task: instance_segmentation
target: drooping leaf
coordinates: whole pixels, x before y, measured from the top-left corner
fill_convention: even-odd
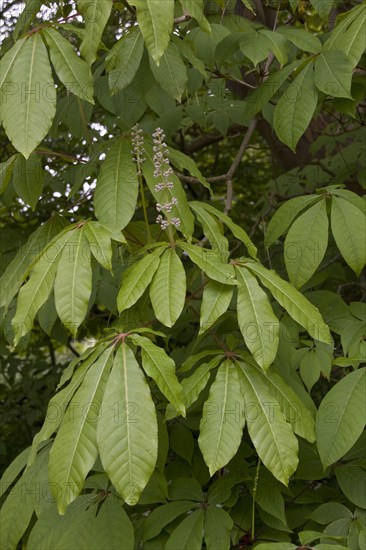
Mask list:
[[[186,67],[175,44],[170,43],[160,58],[158,66],[153,59],[150,59],[150,64],[151,70],[155,78],[162,88],[178,101],[181,101],[182,94],[184,93],[187,81],[187,72]]]
[[[77,0],[77,6],[85,21],[85,33],[80,48],[80,52],[90,66],[95,60],[102,36],[105,27],[110,15],[113,3],[112,0]]]
[[[230,537],[231,530],[233,526],[233,520],[227,512],[221,508],[216,507],[214,504],[208,506],[205,514],[204,531],[204,537],[207,550],[229,550],[231,544]]]
[[[204,15],[204,5],[203,0],[180,0],[182,7],[184,12],[187,13],[197,21],[201,29],[202,30],[208,33],[212,32],[211,31],[210,25],[208,21]]]
[[[236,285],[234,267],[230,264],[222,262],[219,254],[212,250],[203,249],[202,247],[185,243],[179,243],[179,247],[183,249],[189,256],[192,261],[201,269],[206,273],[206,275],[215,281],[230,285]]]
[[[364,213],[351,203],[342,198],[333,196],[332,200],[331,215],[331,228],[337,246],[346,262],[358,276],[366,263],[366,245],[364,237],[366,233],[366,217]]]
[[[316,271],[324,257],[328,242],[328,218],[326,210],[326,201],[322,200],[312,206],[294,222],[289,231],[286,238],[284,248],[284,255],[287,272],[291,282],[295,287],[300,288],[305,284]]]
[[[54,290],[55,294],[55,303],[57,312],[62,322],[70,331],[75,336],[78,328],[83,321],[86,315],[90,296],[92,288],[92,273],[90,251],[89,244],[85,236],[85,230],[84,226],[73,231],[68,241],[68,245],[63,249],[57,268]]]
[[[238,372],[242,390],[242,398],[244,402],[244,411],[249,433],[259,457],[268,470],[281,482],[288,486],[289,479],[296,469],[298,464],[298,443],[289,424],[269,391],[266,384],[254,367],[250,363],[239,362]]]
[[[162,246],[152,252],[130,266],[124,273],[122,277],[122,281],[117,298],[117,306],[120,313],[135,304],[149,285],[158,268],[160,261],[160,257],[165,248]]]
[[[28,38],[15,57],[6,77],[6,85],[12,88],[11,93],[7,94],[6,99],[3,103],[1,111],[2,119],[5,130],[14,147],[27,158],[39,143],[43,140],[50,128],[56,111],[56,91],[54,85],[46,47],[39,33],[34,33]]]
[[[233,288],[225,284],[214,281],[209,281],[205,286],[203,292],[200,315],[200,329],[199,334],[203,334],[207,330],[215,323],[217,319],[227,311],[231,301],[233,293]]]
[[[204,405],[200,427],[199,446],[205,461],[209,469],[211,476],[218,470],[226,465],[236,453],[240,445],[245,419],[242,408],[242,399],[239,381],[239,377],[234,365],[230,360],[226,360],[219,368],[214,382],[211,387],[208,399]]]
[[[121,38],[113,47],[106,58],[106,64],[109,75],[109,85],[112,94],[127,87],[132,81],[140,65],[143,52],[143,39],[140,31],[138,27],[134,27],[126,34],[124,34]]]
[[[101,408],[97,429],[97,441],[101,460],[105,470],[118,492],[129,506],[136,504],[154,469],[157,457],[157,424],[155,408],[147,382],[131,350],[126,344],[122,343],[117,351],[111,373],[108,380]]]
[[[253,273],[257,275],[264,286],[269,289],[275,299],[284,307],[291,317],[307,330],[312,337],[322,342],[332,344],[332,340],[328,326],[325,323],[318,309],[314,306],[298,291],[289,283],[281,278],[273,271],[267,269],[258,262],[248,260],[246,265]]]
[[[107,225],[110,225],[118,229],[123,229],[130,221],[135,211],[138,193],[138,179],[136,171],[136,166],[133,161],[132,154],[132,149],[130,141],[123,136],[115,141],[108,153],[104,161],[98,177],[94,198],[95,213],[99,221]]]
[[[170,34],[173,30],[174,8],[174,0],[166,0],[162,2],[158,0],[133,0],[129,3],[137,8],[137,20],[147,48],[154,61],[158,64],[169,43]]]
[[[94,104],[93,94],[94,90],[93,78],[88,64],[77,55],[71,43],[67,40],[57,31],[51,27],[42,30],[42,32],[50,51],[51,61],[59,78],[69,92],[74,94],[82,99]]]
[[[165,549],[168,550],[175,550],[179,547],[179,550],[201,550],[202,546],[204,515],[204,511],[201,509],[192,513],[181,522],[172,532],[166,544]]]
[[[150,290],[150,296],[155,315],[160,322],[169,327],[173,326],[180,315],[183,309],[185,303],[186,287],[186,276],[184,268],[180,259],[174,249],[169,248],[162,253],[159,265],[151,283]]]
[[[269,299],[258,283],[255,277],[246,270],[237,268],[236,271],[238,283],[238,296],[237,311],[239,328],[243,336],[245,342],[248,348],[259,365],[265,370],[271,365],[275,358],[277,351],[279,340],[279,322],[272,309]]]
[[[54,491],[54,496],[58,506],[59,513],[63,515],[68,505],[80,494],[86,477],[93,466],[98,455],[96,439],[96,427],[100,411],[100,407],[110,367],[113,348],[110,348],[103,352],[93,365],[87,371],[80,386],[70,401],[64,417],[50,452],[49,463],[49,480]]]
[[[297,144],[299,140],[306,130],[312,118],[316,108],[318,99],[318,92],[314,84],[313,67],[313,63],[308,63],[302,70],[288,87],[278,102],[275,108],[273,122],[274,128],[279,139],[295,152]]]
[[[344,456],[357,440],[363,431],[365,425],[366,395],[366,372],[363,368],[349,374],[335,385],[324,397],[319,407],[316,424],[317,442],[318,451],[324,468],[332,464]]]
[[[175,362],[166,353],[163,349],[157,346],[149,339],[140,335],[135,334],[130,337],[134,343],[142,348],[142,365],[147,375],[154,379],[163,394],[179,413],[185,416],[185,408],[182,396],[182,388],[180,385],[175,373]]]
[[[351,62],[347,55],[340,51],[329,50],[320,53],[315,62],[314,75],[314,82],[318,89],[327,95],[335,97],[344,97],[352,99],[351,92],[351,87],[353,67]]]
[[[40,158],[33,153],[27,160],[21,155],[18,156],[15,163],[13,174],[13,185],[15,190],[18,195],[26,204],[30,205],[34,212],[37,203],[42,192],[44,184],[44,172]]]

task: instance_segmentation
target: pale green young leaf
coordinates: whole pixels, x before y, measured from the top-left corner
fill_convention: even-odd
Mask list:
[[[26,204],[30,205],[33,211],[34,211],[39,198],[43,190],[45,175],[40,158],[35,154],[31,154],[29,158],[25,159],[22,155],[18,156],[15,163],[13,173],[13,185],[15,190],[18,195]]]
[[[74,94],[82,99],[94,104],[93,94],[94,90],[93,78],[88,64],[77,55],[71,43],[67,40],[57,31],[51,27],[44,28],[42,32],[50,51],[51,61],[59,78],[69,92]]]
[[[227,311],[231,301],[234,289],[226,284],[213,281],[209,281],[205,286],[203,292],[200,314],[200,329],[199,334],[203,334],[207,330],[215,323],[217,319]]]
[[[130,4],[137,8],[137,20],[147,48],[154,61],[158,64],[169,43],[170,35],[173,29],[174,9],[174,0],[166,0],[162,2],[158,0],[131,0]]]
[[[311,61],[302,70],[288,87],[278,102],[275,109],[273,123],[278,138],[295,152],[297,143],[306,130],[312,118],[316,108],[318,99],[318,92],[314,84],[314,79],[313,74],[314,66]]]
[[[366,243],[365,239],[366,231],[366,217],[364,213],[353,204],[342,198],[332,196],[331,219],[331,228],[337,246],[346,262],[357,275],[360,274],[366,262]]]
[[[240,50],[255,66],[266,58],[271,50],[271,45],[265,35],[253,30],[254,31],[244,32],[239,44],[240,44]]]
[[[328,229],[329,225],[325,200],[321,200],[312,206],[293,223],[286,237],[284,245],[284,253],[285,263],[288,275],[291,282],[296,288],[301,288],[310,278],[316,271],[323,259],[327,248],[328,240]]]
[[[245,342],[257,363],[266,371],[272,363],[276,356],[279,342],[279,322],[273,311],[268,297],[259,285],[256,278],[246,269],[236,268],[237,279],[238,283],[238,291],[237,312],[239,328],[243,336]]]
[[[201,550],[202,545],[204,518],[204,510],[202,509],[194,512],[189,515],[173,530],[165,546],[165,550],[184,550]]]
[[[120,313],[134,305],[144,292],[149,285],[158,268],[160,261],[160,257],[165,249],[164,247],[159,247],[151,253],[134,263],[123,273],[121,285],[117,297],[117,306]]]
[[[200,433],[198,441],[202,454],[210,472],[211,476],[230,461],[236,453],[239,447],[245,422],[245,418],[241,407],[242,399],[238,373],[233,364],[230,360],[227,360],[219,366],[215,380],[211,386],[209,396],[204,405],[200,426]]]
[[[162,393],[181,415],[185,417],[185,408],[182,396],[182,388],[176,376],[175,370],[175,362],[166,353],[163,349],[157,346],[149,339],[134,333],[131,338],[135,345],[141,347],[142,351],[142,365],[147,375],[154,379]]]
[[[86,223],[84,227],[85,231],[85,236],[88,240],[91,252],[97,261],[108,270],[112,271],[112,257],[111,234],[100,222],[91,221]]]
[[[92,273],[90,251],[90,247],[85,235],[85,227],[74,229],[67,245],[62,252],[57,268],[54,290],[55,294],[55,303],[57,312],[62,322],[70,331],[75,336],[78,328],[85,318],[87,311],[92,288]]]
[[[103,467],[120,495],[130,505],[136,504],[141,493],[147,484],[154,469],[157,457],[158,434],[155,408],[147,382],[131,350],[126,344],[122,343],[117,351],[111,373],[108,380],[101,408],[97,429],[97,437],[98,447]]]
[[[195,213],[198,220],[201,224],[205,235],[209,241],[211,245],[213,250],[217,251],[220,254],[222,261],[227,261],[229,256],[229,244],[227,239],[222,233],[221,228],[216,219],[196,202],[191,202],[190,205]]]
[[[136,168],[132,155],[132,147],[129,139],[122,137],[114,142],[103,163],[97,181],[94,197],[94,204],[96,216],[100,222],[118,229],[123,229],[130,221],[135,211],[138,193],[138,180]]]
[[[317,88],[327,95],[335,97],[344,97],[352,99],[351,88],[353,69],[352,63],[347,55],[341,51],[328,50],[321,53],[317,58],[315,62],[314,75],[314,82]]]
[[[48,297],[52,289],[56,273],[58,263],[64,249],[71,238],[73,232],[66,232],[56,239],[52,247],[47,247],[35,265],[27,282],[19,291],[16,313],[12,321],[12,325],[15,332],[14,345],[17,345],[21,337],[25,335],[31,330],[35,316]]]
[[[331,344],[333,343],[329,328],[325,323],[318,309],[312,304],[297,290],[288,282],[284,280],[275,272],[267,269],[258,262],[248,260],[245,265],[253,273],[258,276],[262,284],[269,289],[273,296],[286,310],[292,318],[308,331],[308,332],[314,339]]]
[[[366,404],[366,373],[365,369],[360,369],[347,375],[334,386],[325,396],[319,406],[316,423],[317,445],[319,454],[324,468],[336,462],[344,456],[354,444],[360,436],[364,428],[366,420],[365,416]]]
[[[287,485],[290,477],[296,470],[298,463],[298,443],[290,425],[286,420],[280,408],[270,393],[266,383],[253,365],[246,362],[240,362],[237,368],[239,376],[244,404],[244,408],[249,434],[260,459],[266,467],[278,480]]]
[[[150,288],[150,297],[156,318],[163,324],[168,327],[172,327],[179,317],[183,309],[185,303],[186,289],[186,277],[185,270],[179,257],[173,248],[169,248],[162,253],[159,265],[156,272],[153,277]]]
[[[3,125],[8,136],[14,147],[27,158],[39,143],[43,140],[50,128],[56,111],[56,92],[53,82],[52,73],[48,57],[47,50],[39,33],[34,33],[26,41],[13,61],[6,80],[8,86],[12,85],[12,93],[7,94],[6,100],[3,104],[1,109]]]
[[[278,240],[278,238],[284,234],[288,229],[293,221],[300,212],[306,208],[321,200],[321,197],[314,195],[306,195],[297,197],[287,200],[284,204],[280,206],[271,219],[266,230],[265,243],[266,248],[268,248]]]
[[[203,208],[215,216],[225,224],[231,231],[233,235],[245,245],[248,251],[249,255],[253,258],[257,258],[257,249],[246,232],[243,228],[232,221],[230,217],[209,204],[202,202],[197,203],[194,201],[190,203],[193,207],[196,206]]]
[[[210,279],[229,285],[236,285],[235,277],[235,273],[233,265],[222,262],[220,255],[216,252],[212,250],[204,249],[202,247],[186,243],[179,243],[179,247],[187,253],[190,258],[199,268],[203,270]]]
[[[204,14],[204,4],[203,0],[180,0],[184,13],[187,13],[197,21],[201,29],[202,30],[210,34],[211,32],[211,28],[209,23]]]
[[[270,51],[272,51],[274,55],[279,62],[281,67],[286,64],[288,60],[287,47],[287,42],[286,37],[279,33],[266,29],[259,30],[259,34],[263,35],[267,40],[269,47]]]
[[[276,29],[276,33],[280,33],[284,36],[298,48],[305,51],[313,53],[319,53],[322,49],[322,45],[319,39],[309,31],[301,28],[297,28],[288,26],[281,26]]]
[[[174,502],[164,504],[154,509],[147,517],[144,522],[142,540],[148,540],[154,538],[160,534],[163,528],[181,515],[185,514],[193,508],[197,507],[197,503],[181,500]]]
[[[227,512],[221,508],[218,508],[214,504],[209,505],[205,513],[204,532],[204,537],[207,550],[229,550],[231,544],[230,535],[233,524],[233,520]]]
[[[11,180],[15,163],[16,163],[18,156],[16,153],[16,155],[12,155],[9,159],[4,162],[0,163],[0,195],[6,191],[8,185]]]
[[[115,44],[106,57],[106,65],[109,75],[109,85],[112,94],[123,89],[131,83],[140,65],[144,47],[143,39],[140,31],[138,27],[132,27],[129,32],[123,35]]]
[[[183,93],[184,93],[187,81],[187,71],[176,44],[170,43],[160,58],[159,65],[150,57],[150,64],[151,70],[155,78],[161,87],[169,93],[173,97],[180,102]]]
[[[99,549],[118,550],[116,549],[130,550],[134,550],[134,531],[132,522],[124,509],[121,502],[111,496],[105,499],[91,528],[91,539],[94,548]]]
[[[51,449],[49,459],[49,479],[60,514],[64,514],[68,505],[80,494],[86,477],[93,466],[98,455],[96,439],[96,431],[97,421],[111,362],[113,347],[104,351],[86,373],[79,388],[71,399]]]
[[[330,36],[324,44],[324,51],[334,50],[344,52],[352,62],[352,66],[355,67],[359,61],[366,48],[366,38],[364,30],[366,19],[366,5],[363,3],[351,10],[346,15],[333,30]]]
[[[85,60],[86,60],[90,66],[95,61],[103,32],[111,12],[113,1],[111,0],[77,0],[77,6],[85,21],[85,34],[82,42],[80,46],[80,51]]]

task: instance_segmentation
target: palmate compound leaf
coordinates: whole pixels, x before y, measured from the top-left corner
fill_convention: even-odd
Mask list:
[[[56,93],[46,47],[39,33],[33,33],[21,47],[12,64],[6,77],[6,83],[7,93],[2,105],[1,114],[3,125],[8,136],[14,147],[27,158],[39,143],[43,140],[50,128],[56,111]]]
[[[121,137],[116,140],[111,147],[102,165],[97,181],[94,197],[94,204],[96,216],[100,222],[118,229],[123,229],[130,221],[135,211],[137,200],[139,186],[135,163],[133,162],[132,151],[130,140],[125,137]]]
[[[92,288],[92,271],[91,264],[90,247],[85,235],[85,227],[83,226],[74,230],[71,235],[66,246],[62,252],[57,268],[54,289],[56,310],[62,322],[70,331],[75,336],[78,328],[85,318],[87,311]]]
[[[200,329],[199,334],[203,334],[207,330],[215,323],[218,318],[226,312],[230,304],[233,294],[233,287],[225,284],[214,281],[209,281],[205,286],[203,292],[200,315]]]
[[[146,379],[130,348],[123,342],[117,350],[112,369],[105,391],[100,413],[97,429],[97,439],[99,452],[103,466],[105,470],[118,492],[129,506],[137,503],[140,495],[149,480],[154,469],[157,457],[158,434],[155,408]]]
[[[85,23],[85,33],[80,47],[80,51],[85,60],[86,60],[90,66],[95,60],[105,26],[109,18],[111,12],[113,1],[111,0],[77,0],[77,5],[79,12],[83,15]]]
[[[263,285],[268,288],[275,299],[288,313],[292,318],[308,331],[309,334],[315,339],[328,344],[333,344],[332,338],[328,327],[325,323],[318,309],[313,305],[297,290],[288,282],[284,280],[272,270],[269,270],[259,263],[251,260],[246,260],[245,265],[250,271],[258,277]]]
[[[89,368],[84,376],[80,386],[72,398],[69,404],[51,449],[49,461],[49,480],[54,491],[54,495],[60,514],[64,514],[68,505],[80,494],[86,477],[93,466],[98,454],[96,436],[96,429],[102,400],[112,360],[113,347],[108,347]]]
[[[337,246],[346,262],[357,275],[360,274],[366,262],[366,245],[365,241],[366,229],[366,217],[364,212],[348,201],[340,197],[333,196],[331,210],[331,228]]]
[[[316,271],[323,259],[327,248],[328,240],[328,229],[329,225],[325,200],[321,200],[312,206],[293,223],[285,239],[284,251],[285,263],[288,275],[291,282],[296,288],[301,288],[310,278]]]
[[[185,303],[186,289],[186,277],[185,270],[181,261],[174,249],[168,248],[161,256],[159,265],[155,274],[154,274],[150,288],[150,297],[156,318],[167,327],[172,327],[179,317],[183,309]]]
[[[239,362],[237,369],[241,387],[241,400],[244,404],[244,415],[247,421],[248,431],[259,457],[268,470],[281,482],[288,486],[290,476],[296,471],[298,463],[298,443],[290,425],[286,420],[277,401],[270,392],[265,381],[255,367],[248,362]]]
[[[332,388],[323,399],[319,407],[316,422],[317,444],[320,457],[324,468],[334,463],[343,457],[354,444],[360,436],[364,428],[366,420],[365,416],[366,404],[366,369],[360,369],[347,375]]]
[[[137,334],[132,334],[131,339],[135,345],[141,347],[142,351],[142,365],[147,375],[154,379],[162,393],[181,415],[185,417],[185,407],[182,398],[182,388],[175,374],[175,362],[166,353],[163,349],[157,346],[147,338]]]
[[[279,322],[273,311],[268,297],[259,285],[256,278],[247,270],[236,267],[238,286],[237,313],[239,328],[243,336],[245,342],[257,363],[265,370],[272,364],[276,356],[279,342]]]
[[[153,251],[152,253],[135,262],[123,273],[121,285],[117,297],[117,306],[120,313],[134,305],[144,292],[149,285],[158,268],[160,261],[160,257],[166,247],[162,246]]]
[[[13,345],[17,345],[21,337],[27,334],[32,328],[34,319],[38,311],[46,301],[52,289],[58,264],[62,254],[70,239],[72,238],[73,231],[68,230],[55,238],[49,244],[44,250],[39,260],[35,263],[29,279],[19,292],[16,312],[12,322],[15,336]]]
[[[200,427],[200,435],[198,441],[202,454],[212,476],[217,471],[224,466],[233,458],[239,447],[245,422],[242,407],[242,399],[238,373],[234,365],[230,360],[226,360],[220,366],[217,372],[215,380],[211,386],[209,396],[204,405]]]

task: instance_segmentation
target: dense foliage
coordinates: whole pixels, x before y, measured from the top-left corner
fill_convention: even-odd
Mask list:
[[[3,405],[0,549],[225,550],[232,548],[366,550],[365,421],[366,284],[363,269],[366,261],[365,48],[366,2],[347,0],[130,0],[45,1],[1,2],[0,220],[2,234],[0,292],[1,353],[0,396]]]

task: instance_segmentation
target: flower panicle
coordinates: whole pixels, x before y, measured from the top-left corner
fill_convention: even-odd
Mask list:
[[[133,148],[133,160],[137,163],[138,171],[138,175],[142,175],[141,168],[141,164],[147,160],[143,155],[145,153],[143,131],[137,122],[133,127],[131,131],[131,141]]]

